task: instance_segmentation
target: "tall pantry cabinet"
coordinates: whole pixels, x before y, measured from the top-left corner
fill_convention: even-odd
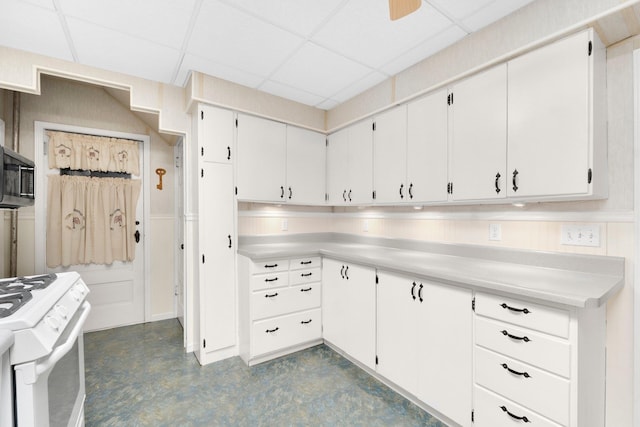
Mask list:
[[[236,208],[233,164],[234,158],[235,112],[200,104],[193,116],[193,135],[197,138],[198,156],[198,214],[199,280],[194,290],[196,333],[196,355],[200,363],[204,365],[233,355],[236,347],[236,270],[235,266],[236,234]]]

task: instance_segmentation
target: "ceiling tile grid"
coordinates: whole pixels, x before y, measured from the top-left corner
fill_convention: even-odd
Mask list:
[[[424,0],[417,11],[396,21],[389,20],[388,0],[135,0],[0,0],[0,45],[167,83],[184,85],[193,70],[322,109],[330,109],[454,43],[468,35],[528,4],[533,0]]]

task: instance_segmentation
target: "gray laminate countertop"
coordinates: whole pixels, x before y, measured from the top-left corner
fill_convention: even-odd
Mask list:
[[[256,261],[280,258],[303,257],[316,255],[397,273],[421,280],[428,280],[485,291],[535,299],[545,302],[580,308],[592,308],[600,306],[624,286],[624,258],[530,251],[480,246],[447,244],[399,239],[376,238],[334,233],[313,233],[282,236],[241,236],[237,252]]]

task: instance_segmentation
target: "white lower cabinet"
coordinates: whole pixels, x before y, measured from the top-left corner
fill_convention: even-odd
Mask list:
[[[240,355],[247,364],[253,365],[321,342],[322,332],[321,293],[321,266],[320,257],[269,260],[260,262],[250,260],[243,256],[238,256],[238,273],[240,293]]]
[[[449,286],[385,272],[378,272],[377,307],[377,372],[426,404],[460,425],[471,426],[472,396],[472,290]]]
[[[563,309],[506,297],[477,293],[475,305],[474,390],[474,417],[476,426],[494,426],[518,423],[547,426],[586,427],[604,426],[605,356],[605,306],[595,309]]]
[[[323,261],[323,296],[322,301],[323,323],[323,336],[326,341],[335,346],[360,363],[373,370],[375,369],[376,331],[376,307],[375,270],[369,267],[365,267],[326,258]]]

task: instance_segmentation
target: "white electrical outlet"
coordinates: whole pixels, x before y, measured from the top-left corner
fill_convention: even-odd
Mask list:
[[[600,226],[592,224],[569,224],[561,226],[561,244],[566,245],[581,246],[596,247],[600,247]]]
[[[363,222],[363,232],[368,232],[369,230],[369,222],[366,218]]]
[[[282,219],[281,224],[281,230],[283,231],[287,231],[288,229],[288,219]]]
[[[489,227],[489,240],[494,241],[501,241],[502,238],[501,233],[501,224],[490,224]]]

